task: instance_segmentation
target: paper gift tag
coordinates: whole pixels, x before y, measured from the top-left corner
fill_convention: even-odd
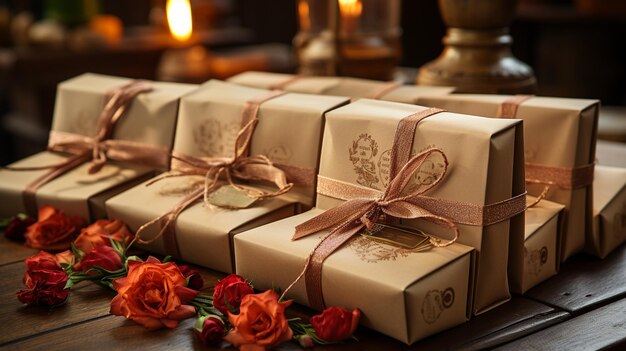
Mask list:
[[[238,189],[231,185],[223,185],[215,191],[210,194],[207,199],[209,203],[215,206],[232,209],[243,209],[248,207],[255,203],[258,199],[249,195],[245,192]]]
[[[371,240],[406,249],[416,251],[425,250],[431,248],[431,245],[428,236],[421,231],[416,229],[406,229],[377,223],[370,229],[368,229],[361,233],[362,236]]]

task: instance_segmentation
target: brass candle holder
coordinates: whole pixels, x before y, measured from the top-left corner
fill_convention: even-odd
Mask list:
[[[458,92],[475,93],[499,93],[503,94],[534,93],[536,86],[536,80],[533,71],[530,67],[514,57],[511,51],[512,38],[509,33],[509,28],[514,16],[517,0],[439,0],[439,5],[444,21],[449,29],[443,40],[445,47],[439,58],[421,67],[417,79],[417,84],[430,85],[455,86]]]

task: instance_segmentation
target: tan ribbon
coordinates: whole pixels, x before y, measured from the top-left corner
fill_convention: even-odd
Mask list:
[[[402,85],[402,83],[396,81],[392,81],[383,84],[379,87],[375,89],[365,96],[365,98],[376,99],[380,99],[384,96]]]
[[[572,168],[568,167],[560,167],[537,164],[526,162],[525,167],[526,183],[541,184],[545,185],[543,190],[539,197],[528,207],[532,207],[548,195],[547,194],[552,186],[556,186],[562,189],[568,190],[582,188],[589,186],[593,183],[593,179],[595,163],[588,164]],[[496,117],[501,118],[516,118],[517,112],[520,104],[533,97],[532,96],[522,95],[518,95],[510,98],[503,102],[499,107]]]
[[[304,77],[306,77],[303,75],[295,75],[288,77],[276,83],[269,85],[268,88],[274,90],[285,90],[286,86],[299,80]]]
[[[415,129],[419,121],[443,110],[437,109],[429,109],[404,118],[398,125],[391,154],[390,181],[386,189],[382,192],[322,177],[318,181],[318,193],[348,200],[343,203],[296,227],[296,231],[292,239],[296,240],[329,228],[334,227],[316,246],[307,259],[303,271],[285,291],[284,296],[304,275],[310,307],[323,310],[324,304],[322,289],[322,268],[324,260],[356,234],[364,228],[370,228],[379,220],[386,217],[412,219],[422,218],[452,230],[455,234],[451,240],[446,241],[430,236],[430,243],[438,247],[448,246],[456,241],[459,235],[458,223],[477,225],[486,225],[503,221],[524,211],[526,204],[526,194],[524,193],[499,203],[483,206],[429,197],[422,195],[434,187],[444,178],[448,165],[447,157],[440,149],[430,148],[412,157],[410,155]],[[426,159],[437,153],[444,159],[444,168],[442,174],[433,183],[410,190],[408,194],[404,194],[405,188]]]
[[[195,175],[203,175],[205,179],[204,185],[195,189],[167,212],[141,226],[135,234],[136,242],[144,244],[149,244],[164,236],[164,243],[167,253],[180,258],[180,254],[174,228],[176,220],[181,212],[202,198],[207,207],[213,206],[209,201],[209,195],[220,187],[220,179],[225,179],[228,184],[256,199],[261,199],[278,196],[287,192],[293,187],[293,183],[288,183],[285,172],[276,166],[265,155],[246,156],[248,152],[254,130],[259,121],[257,117],[259,109],[261,103],[284,94],[285,92],[274,91],[248,101],[242,112],[242,120],[245,124],[238,134],[235,144],[234,158],[225,157],[203,158],[180,153],[174,153],[170,156],[177,162],[175,170],[153,180],[145,185],[150,185],[165,178]],[[239,186],[233,179],[249,181],[265,181],[275,184],[278,189],[274,191],[267,191]],[[157,223],[161,223],[161,228],[157,235],[150,239],[144,239],[140,236],[146,229]]]
[[[132,101],[138,94],[152,90],[152,85],[145,81],[134,81],[108,93],[108,99],[98,119],[97,130],[95,137],[88,137],[81,135],[56,131],[51,131],[48,149],[52,151],[66,152],[73,155],[63,161],[55,164],[31,167],[14,167],[8,166],[3,168],[16,171],[50,170],[26,186],[22,195],[25,208],[29,214],[36,215],[37,211],[36,192],[40,187],[86,162],[91,161],[87,172],[91,175],[100,171],[108,159],[141,164],[148,166],[161,167],[167,167],[168,154],[166,149],[128,141],[110,139],[116,124],[121,120]]]

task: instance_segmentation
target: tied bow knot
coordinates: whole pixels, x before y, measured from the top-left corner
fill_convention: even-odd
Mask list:
[[[399,171],[386,188],[381,196],[363,197],[351,199],[297,226],[292,240],[296,240],[329,228],[333,228],[316,246],[308,257],[303,270],[293,283],[285,289],[283,296],[304,276],[310,305],[314,308],[323,309],[324,305],[323,296],[321,288],[321,270],[324,260],[364,228],[370,229],[382,218],[388,216],[396,218],[413,219],[422,218],[448,228],[454,233],[452,239],[446,240],[429,236],[429,240],[432,245],[438,247],[444,247],[453,244],[459,238],[459,230],[457,224],[442,216],[435,215],[422,205],[418,201],[422,194],[437,186],[444,177],[448,166],[448,161],[444,152],[437,148],[430,148],[410,158]],[[427,159],[438,154],[443,158],[442,173],[432,182],[407,189],[408,185]]]

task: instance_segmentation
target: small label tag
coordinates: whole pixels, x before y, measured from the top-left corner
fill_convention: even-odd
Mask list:
[[[361,235],[366,238],[387,244],[411,250],[423,250],[430,249],[431,245],[428,237],[422,232],[417,229],[413,229],[394,227],[378,223],[372,229],[363,231]]]
[[[220,207],[234,209],[240,209],[247,208],[254,204],[258,199],[250,196],[244,192],[236,188],[231,185],[223,185],[218,189],[210,194],[208,197],[208,202],[213,205]]]

